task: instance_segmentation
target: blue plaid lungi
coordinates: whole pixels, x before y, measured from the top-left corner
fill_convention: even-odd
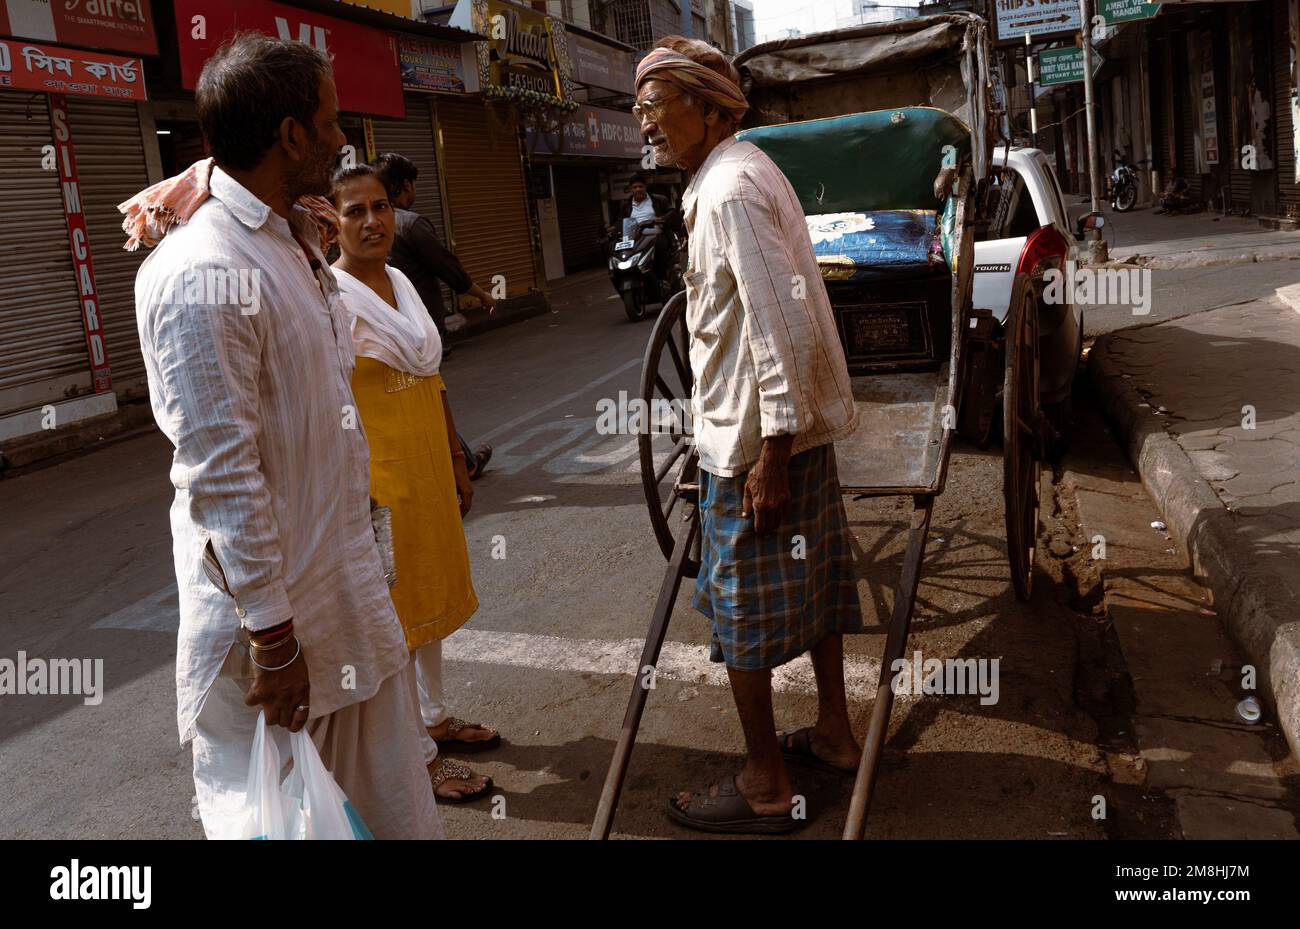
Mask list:
[[[700,470],[701,568],[692,605],[712,621],[711,659],[739,670],[759,670],[778,667],[810,649],[828,633],[856,633],[863,629],[847,516],[840,493],[833,444],[827,444],[794,455],[789,462],[791,499],[779,530],[760,537],[754,531],[753,517],[741,517],[746,473],[729,479]]]

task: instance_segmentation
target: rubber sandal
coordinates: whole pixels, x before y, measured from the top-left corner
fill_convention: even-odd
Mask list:
[[[456,717],[450,717],[447,736],[435,740],[441,750],[445,748],[457,754],[477,753],[497,748],[501,741],[499,733],[491,727],[475,723],[468,723]],[[480,728],[492,731],[493,735],[489,739],[475,740],[464,740],[456,738],[456,734],[467,728]]]
[[[487,444],[481,444],[474,453],[475,464],[475,468],[473,472],[470,476],[471,480],[476,480],[481,477],[488,463],[491,459],[493,454],[493,447]]]
[[[485,785],[479,790],[471,793],[463,793],[460,798],[442,796],[437,794],[437,788],[448,779],[467,780],[476,776],[474,772],[467,766],[452,759],[444,758],[440,755],[437,760],[437,766],[430,776],[436,800],[445,803],[462,803],[476,800],[488,795],[492,791],[493,781],[491,777],[487,777]]]
[[[668,800],[667,813],[670,818],[682,825],[702,832],[769,835],[788,833],[804,824],[790,814],[765,816],[754,811],[738,788],[733,777],[730,782],[719,784],[717,796],[710,796],[708,788],[693,797],[685,810],[678,808],[675,797]]]
[[[785,759],[790,762],[840,775],[855,777],[858,768],[842,768],[817,756],[812,750],[810,738],[813,727],[805,727],[794,731],[777,734],[780,749]]]

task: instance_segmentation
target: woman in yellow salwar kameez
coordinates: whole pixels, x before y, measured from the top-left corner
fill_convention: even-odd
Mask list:
[[[477,608],[462,520],[474,495],[439,369],[442,353],[441,339],[413,284],[398,270],[385,264],[395,231],[394,214],[384,187],[372,168],[363,165],[337,173],[332,198],[339,215],[340,258],[332,266],[349,313],[357,356],[352,387],[371,454],[371,495],[378,504],[391,508],[396,582],[390,592],[416,666],[420,703],[426,730],[420,735],[437,797],[458,802],[483,796],[491,789],[491,780],[438,753],[451,742],[464,749],[479,750],[500,744],[496,730],[450,717],[442,700],[441,641],[465,623]]]

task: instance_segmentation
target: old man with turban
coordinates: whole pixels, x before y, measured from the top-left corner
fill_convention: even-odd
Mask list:
[[[686,282],[695,443],[699,454],[702,561],[693,605],[712,621],[711,658],[725,663],[749,753],[743,770],[725,782],[674,796],[666,811],[676,822],[704,831],[770,833],[789,832],[808,811],[794,799],[786,758],[853,775],[860,757],[845,705],[842,635],[862,628],[847,518],[839,489],[833,441],[852,432],[857,419],[845,357],[798,199],[784,174],[759,148],[732,135],[748,107],[732,63],[707,43],[675,36],[663,39],[638,66],[636,116],[660,166],[676,165],[694,174],[682,200],[690,244]],[[819,695],[816,725],[777,736],[773,714],[770,670],[811,651]]]

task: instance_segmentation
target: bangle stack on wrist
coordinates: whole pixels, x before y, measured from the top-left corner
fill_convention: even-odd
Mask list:
[[[290,666],[298,659],[301,653],[301,644],[296,635],[291,631],[274,645],[266,646],[260,646],[250,643],[250,661],[258,668],[264,671],[277,671],[282,670]],[[286,662],[277,666],[267,666],[259,663],[254,650],[267,650],[277,647],[287,641],[291,637],[295,644],[295,654]]]
[[[301,651],[301,644],[293,630],[293,623],[291,619],[283,623],[249,635],[249,654],[251,662],[258,668],[264,671],[277,671],[286,668],[299,658]],[[287,643],[291,638],[295,644],[295,652],[292,658],[283,664],[276,666],[267,666],[258,662],[256,652],[268,652],[274,650]],[[265,638],[260,642],[253,641],[252,634]]]

